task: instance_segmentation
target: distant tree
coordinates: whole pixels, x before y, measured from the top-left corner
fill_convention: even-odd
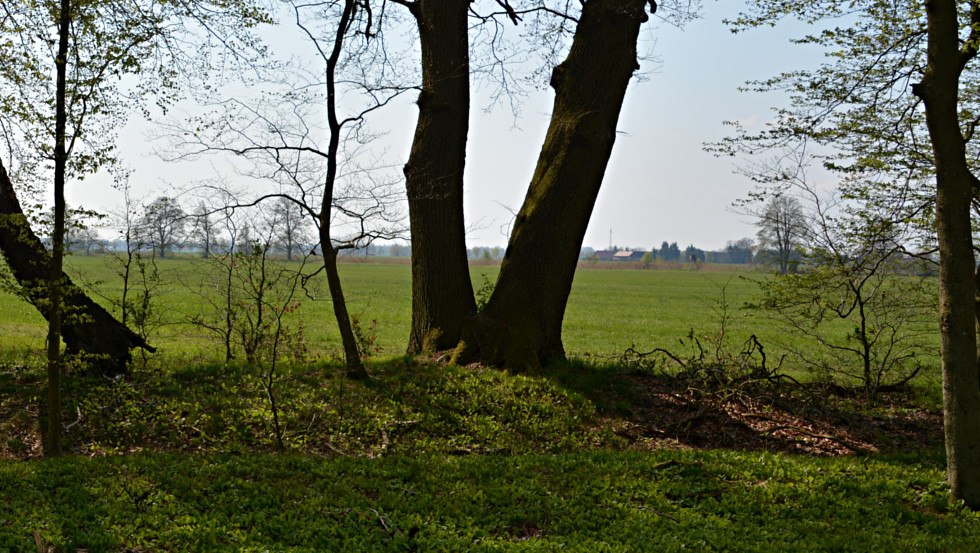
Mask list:
[[[314,241],[312,235],[313,226],[309,217],[298,205],[289,199],[280,197],[276,199],[269,213],[269,224],[277,230],[272,237],[274,249],[285,254],[287,261],[292,261],[304,244],[309,244]],[[366,251],[370,248],[371,244],[367,245]]]
[[[191,228],[188,234],[189,239],[193,245],[201,249],[201,254],[204,259],[209,259],[218,239],[218,231],[213,213],[213,209],[202,201],[197,204],[191,217]]]
[[[771,250],[774,255],[781,274],[787,274],[794,254],[798,249],[804,246],[805,240],[809,231],[807,219],[800,201],[793,196],[779,194],[772,197],[762,209],[751,212],[757,219],[759,248]]]
[[[753,258],[753,252],[755,244],[753,239],[749,238],[744,238],[734,241],[728,241],[726,245],[725,251],[728,257],[728,263],[741,264],[746,264],[751,262]]]
[[[165,196],[160,196],[145,207],[143,216],[140,221],[138,231],[142,237],[143,243],[156,250],[159,257],[164,258],[167,252],[180,245],[185,237],[188,219],[183,209],[176,199]]]
[[[665,240],[662,244],[659,254],[660,258],[665,261],[680,261],[681,257],[681,252],[676,242],[671,242],[669,245]]]
[[[647,251],[644,254],[641,260],[644,269],[649,269],[654,261],[654,257],[651,252]]]

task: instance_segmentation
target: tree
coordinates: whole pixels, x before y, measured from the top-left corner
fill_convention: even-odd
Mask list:
[[[131,104],[118,89],[125,75],[144,75],[140,84],[154,88],[148,75],[153,75],[161,89],[167,88],[176,70],[162,66],[159,72],[143,72],[155,62],[168,62],[181,47],[171,41],[168,52],[157,51],[158,39],[180,32],[170,23],[171,16],[202,17],[206,23],[217,23],[226,10],[200,9],[197,5],[157,6],[134,9],[130,2],[83,2],[72,0],[1,3],[0,33],[4,39],[0,43],[0,97],[2,128],[8,145],[26,143],[29,147],[19,150],[24,165],[50,172],[53,194],[54,219],[45,304],[36,304],[48,320],[47,346],[48,372],[46,454],[60,454],[60,382],[63,369],[61,354],[64,312],[63,300],[68,290],[62,273],[65,244],[65,190],[68,179],[90,173],[112,161],[112,133]],[[13,268],[16,276],[31,273],[28,267]],[[256,16],[247,16],[236,24],[247,26]],[[23,287],[36,286],[35,282],[19,281]],[[140,98],[139,93],[127,97]]]
[[[797,198],[788,195],[780,194],[772,197],[763,208],[755,213],[758,220],[756,224],[759,229],[757,236],[759,250],[771,250],[778,265],[780,274],[787,274],[790,269],[794,254],[803,246],[809,231],[807,221],[802,206]]]
[[[644,269],[648,269],[652,266],[654,259],[654,255],[648,251],[643,254],[641,261]]]
[[[971,207],[978,197],[980,183],[971,168],[972,157],[968,158],[959,118],[961,106],[958,100],[963,72],[977,57],[980,46],[980,2],[969,1],[966,22],[960,23],[957,1],[951,0],[930,0],[926,5],[928,46],[926,55],[927,63],[920,81],[913,86],[913,93],[923,101],[927,125],[932,145],[936,175],[936,219],[940,258],[940,319],[943,371],[944,408],[948,475],[952,496],[962,500],[973,509],[980,509],[980,414],[980,374],[978,370],[977,325],[978,306],[976,292],[980,279],[980,267],[975,264],[971,219]],[[966,40],[961,44],[960,32],[964,26],[969,29]]]
[[[754,245],[754,240],[750,238],[743,238],[736,241],[728,241],[726,245],[725,251],[728,257],[728,263],[739,264],[746,264],[752,261]]]
[[[831,26],[800,40],[831,49],[830,61],[814,71],[794,71],[757,84],[763,90],[778,88],[792,91],[790,108],[780,110],[771,126],[758,135],[740,134],[728,142],[726,152],[755,151],[777,145],[815,143],[829,148],[822,165],[841,174],[846,195],[890,207],[895,220],[922,230],[927,245],[931,235],[937,239],[940,258],[940,317],[947,461],[951,496],[978,510],[980,503],[980,411],[980,374],[976,352],[980,266],[975,265],[970,219],[971,206],[977,212],[977,179],[969,167],[978,150],[975,115],[978,111],[976,58],[980,27],[980,6],[976,1],[932,0],[927,2],[831,1],[803,0],[780,2],[757,0],[750,4],[754,11],[737,18],[736,29],[771,24],[791,14],[811,24],[848,15],[846,25]]]
[[[151,248],[155,249],[160,258],[166,257],[166,253],[181,245],[185,237],[188,218],[183,209],[176,199],[161,195],[147,205],[138,226],[138,231],[144,244]]]
[[[275,248],[285,254],[287,261],[292,261],[301,248],[310,244],[310,237],[308,232],[310,227],[310,220],[294,202],[287,198],[278,198],[270,214],[269,225],[275,228],[277,232],[273,238]]]
[[[353,378],[368,378],[348,309],[338,267],[339,252],[367,248],[374,240],[399,238],[400,230],[392,184],[377,167],[361,167],[356,159],[357,149],[369,140],[364,130],[365,119],[408,89],[388,80],[390,67],[377,61],[387,58],[381,33],[387,20],[380,11],[376,14],[365,0],[345,0],[332,4],[289,3],[297,29],[309,40],[320,68],[309,73],[298,68],[285,79],[271,83],[274,89],[254,98],[235,98],[217,102],[218,115],[193,121],[193,129],[177,128],[174,133],[181,156],[191,157],[204,153],[229,153],[250,164],[246,172],[257,178],[279,184],[279,190],[225,207],[233,209],[249,207],[272,200],[303,214],[316,228],[318,244],[344,351],[347,375]],[[290,248],[297,246],[299,224],[294,221]],[[341,112],[349,105],[361,105],[344,117]],[[318,116],[325,111],[326,122]]]
[[[561,327],[581,245],[615,140],[617,122],[628,83],[638,66],[636,44],[641,24],[647,20],[645,0],[593,0],[584,4],[568,55],[552,72],[551,85],[556,92],[552,118],[525,201],[517,216],[494,290],[487,304],[467,330],[453,357],[458,363],[474,358],[515,368],[535,367],[565,358]]]
[[[215,222],[212,208],[202,201],[197,204],[191,217],[192,225],[190,230],[188,236],[193,244],[201,249],[201,254],[204,259],[209,259],[218,239],[218,230]]]
[[[700,265],[705,261],[706,256],[704,251],[693,246],[693,244],[687,247],[684,251],[684,256],[687,261],[693,263],[696,268],[700,269]]]
[[[404,167],[412,244],[412,320],[408,346],[409,353],[449,349],[458,344],[463,323],[477,312],[467,261],[463,212],[463,180],[470,105],[469,21],[470,0],[392,0],[407,7],[417,26],[421,49],[422,86],[418,98],[419,115],[409,159]]]

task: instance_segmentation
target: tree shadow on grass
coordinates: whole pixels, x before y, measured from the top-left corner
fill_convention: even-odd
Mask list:
[[[587,398],[597,406],[601,424],[611,426],[616,434],[627,441],[629,449],[683,448],[781,452],[821,456],[919,453],[932,454],[943,449],[943,417],[939,412],[913,407],[913,397],[906,391],[883,394],[872,404],[859,393],[837,387],[762,382],[735,390],[707,389],[675,376],[645,373],[613,365],[596,366],[574,361],[563,365],[539,370],[537,374]]]

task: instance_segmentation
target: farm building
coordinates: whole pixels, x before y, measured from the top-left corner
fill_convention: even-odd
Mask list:
[[[602,250],[595,252],[596,259],[600,261],[640,261],[646,252],[642,251],[618,250]]]

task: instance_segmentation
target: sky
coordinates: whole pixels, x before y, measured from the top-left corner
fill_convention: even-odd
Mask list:
[[[819,53],[789,43],[806,30],[795,23],[732,34],[722,20],[737,15],[742,2],[705,0],[701,17],[680,30],[654,18],[642,30],[640,47],[655,58],[641,61],[642,78],[631,83],[619,124],[619,135],[583,245],[603,250],[610,245],[640,249],[656,248],[664,241],[677,242],[682,249],[690,244],[706,250],[722,249],[727,241],[756,235],[751,218],[732,212],[731,203],[747,194],[753,184],[733,171],[738,160],[717,158],[703,150],[704,143],[722,139],[730,130],[722,122],[734,119],[757,129],[771,117],[771,108],[785,100],[777,94],[764,95],[737,91],[747,80],[768,78],[782,71],[811,66],[820,61]],[[548,88],[525,97],[517,120],[507,106],[487,111],[489,91],[477,88],[473,97],[465,179],[465,205],[469,246],[505,246],[510,223],[523,200],[548,123],[553,95]],[[148,122],[133,120],[120,134],[120,154],[126,165],[133,169],[133,195],[148,198],[173,192],[223,171],[234,181],[234,171],[211,160],[179,164],[165,162],[153,153],[161,146],[148,138],[156,133]],[[418,110],[408,98],[392,106],[372,121],[372,128],[385,133],[388,159],[398,166],[407,159]],[[107,209],[120,205],[122,197],[107,186],[108,179],[98,180],[68,189],[68,204]]]

